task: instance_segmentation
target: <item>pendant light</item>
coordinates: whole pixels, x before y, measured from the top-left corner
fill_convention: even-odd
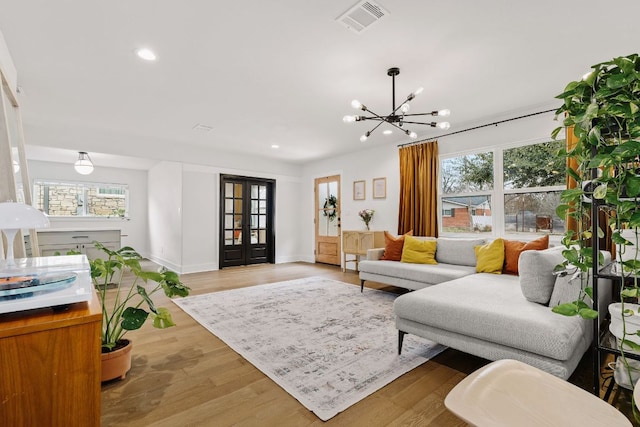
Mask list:
[[[87,152],[79,152],[79,159],[75,162],[74,167],[76,171],[80,174],[84,175],[88,175],[92,173],[94,169],[94,166]]]

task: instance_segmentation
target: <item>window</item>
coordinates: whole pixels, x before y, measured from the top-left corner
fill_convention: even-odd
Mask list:
[[[128,217],[128,203],[129,199],[128,186],[120,184],[112,184],[77,182],[61,182],[37,180],[34,183],[34,205],[48,215],[54,217]]]
[[[565,186],[566,166],[564,157],[556,154],[564,145],[564,140],[542,142],[510,148],[499,148],[490,152],[474,153],[448,158],[441,158],[441,194],[440,198],[442,217],[440,221],[443,233],[460,233],[497,232],[494,234],[525,233],[542,233],[563,234],[565,228],[564,219],[557,216],[554,211],[560,203],[560,195]],[[450,211],[451,215],[444,214]]]
[[[485,152],[465,155],[441,160],[441,195],[440,200],[443,212],[450,211],[450,215],[443,215],[440,222],[442,227],[442,231],[450,233],[489,232],[493,231],[491,208],[491,199],[494,182],[493,172],[494,152]]]
[[[563,234],[565,230],[564,219],[557,216],[555,212],[556,208],[560,203],[560,194],[565,187],[566,173],[566,161],[564,157],[556,154],[565,145],[565,140],[557,140],[503,150],[504,212],[504,230],[508,233],[544,233]]]

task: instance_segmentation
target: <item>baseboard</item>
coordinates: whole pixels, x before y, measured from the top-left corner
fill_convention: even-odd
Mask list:
[[[181,274],[195,273],[200,272],[205,272],[219,270],[218,262],[213,263],[195,264],[191,265],[183,266],[181,270]]]
[[[148,258],[150,260],[172,271],[182,274],[182,270],[181,266],[162,258],[154,256],[155,255],[149,255]]]

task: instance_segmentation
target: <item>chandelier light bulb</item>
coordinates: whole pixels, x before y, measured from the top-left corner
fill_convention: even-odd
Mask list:
[[[346,123],[351,123],[356,121],[356,120],[355,116],[347,115],[346,114],[343,118],[343,122]]]
[[[351,103],[351,106],[355,109],[360,109],[364,106],[357,100],[353,100]]]
[[[413,94],[415,96],[416,96],[420,94],[424,91],[424,88],[422,87],[420,87],[414,91]]]
[[[365,134],[361,136],[360,139],[361,142],[365,142],[368,138],[368,136],[369,135]]]
[[[415,139],[417,138],[417,133],[412,131],[408,134],[410,138]]]
[[[384,136],[385,135],[389,135],[393,133],[392,130],[388,129],[387,129],[383,131]]]
[[[409,104],[405,102],[401,105],[400,109],[402,113],[408,113],[410,110],[410,104]]]
[[[441,129],[445,130],[450,128],[450,123],[448,122],[441,122],[437,124],[437,127]]]
[[[446,117],[450,116],[451,112],[449,109],[443,109],[438,111],[438,116]]]

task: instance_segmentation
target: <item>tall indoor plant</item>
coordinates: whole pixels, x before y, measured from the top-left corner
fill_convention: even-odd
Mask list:
[[[564,126],[573,128],[576,140],[575,145],[564,153],[571,161],[568,170],[569,177],[576,181],[576,187],[563,191],[561,204],[557,210],[558,215],[574,219],[577,230],[567,230],[563,239],[565,260],[563,267],[571,266],[580,273],[582,288],[580,297],[575,301],[554,307],[554,311],[567,315],[580,315],[586,318],[596,319],[598,314],[585,303],[586,296],[592,297],[593,287],[588,282],[589,270],[598,264],[593,255],[591,240],[605,236],[605,227],[609,228],[617,253],[623,252],[626,247],[637,243],[637,238],[629,240],[623,236],[622,229],[638,230],[640,226],[640,103],[640,61],[637,53],[594,65],[591,72],[585,75],[582,80],[570,82],[563,93],[556,97],[565,102],[557,111],[558,115],[564,114]],[[634,257],[625,259],[617,271],[620,276],[631,276],[625,280],[619,280],[623,326],[623,336],[618,346],[622,354],[621,358],[630,376],[629,364],[624,350],[640,351],[640,346],[627,338],[633,335],[640,335],[640,331],[628,330],[623,321],[631,315],[640,315],[635,306],[624,304],[636,300],[640,294],[637,274],[640,270],[640,262],[636,253]],[[606,213],[606,224],[594,229],[593,224],[599,222],[592,216],[596,213],[592,208],[592,203],[596,203],[597,211]],[[553,133],[554,138],[562,128],[558,128]],[[634,407],[634,416],[638,416]]]
[[[124,247],[118,250],[111,250],[98,242],[94,242],[95,247],[105,253],[105,258],[97,258],[90,260],[91,276],[102,306],[102,328],[101,341],[103,357],[103,381],[124,376],[130,367],[130,358],[131,342],[123,337],[127,332],[139,329],[150,318],[153,322],[153,326],[160,329],[176,326],[167,308],[156,306],[152,299],[153,295],[162,289],[167,297],[188,296],[190,289],[182,284],[177,273],[164,269],[153,271],[143,269],[140,263],[142,256],[130,247]],[[122,369],[127,369],[123,372],[106,373],[110,370],[105,368],[104,361],[113,359],[112,353],[122,351],[130,357]],[[129,288],[124,285],[125,272],[134,279]],[[108,298],[109,292],[115,292],[112,298]]]

